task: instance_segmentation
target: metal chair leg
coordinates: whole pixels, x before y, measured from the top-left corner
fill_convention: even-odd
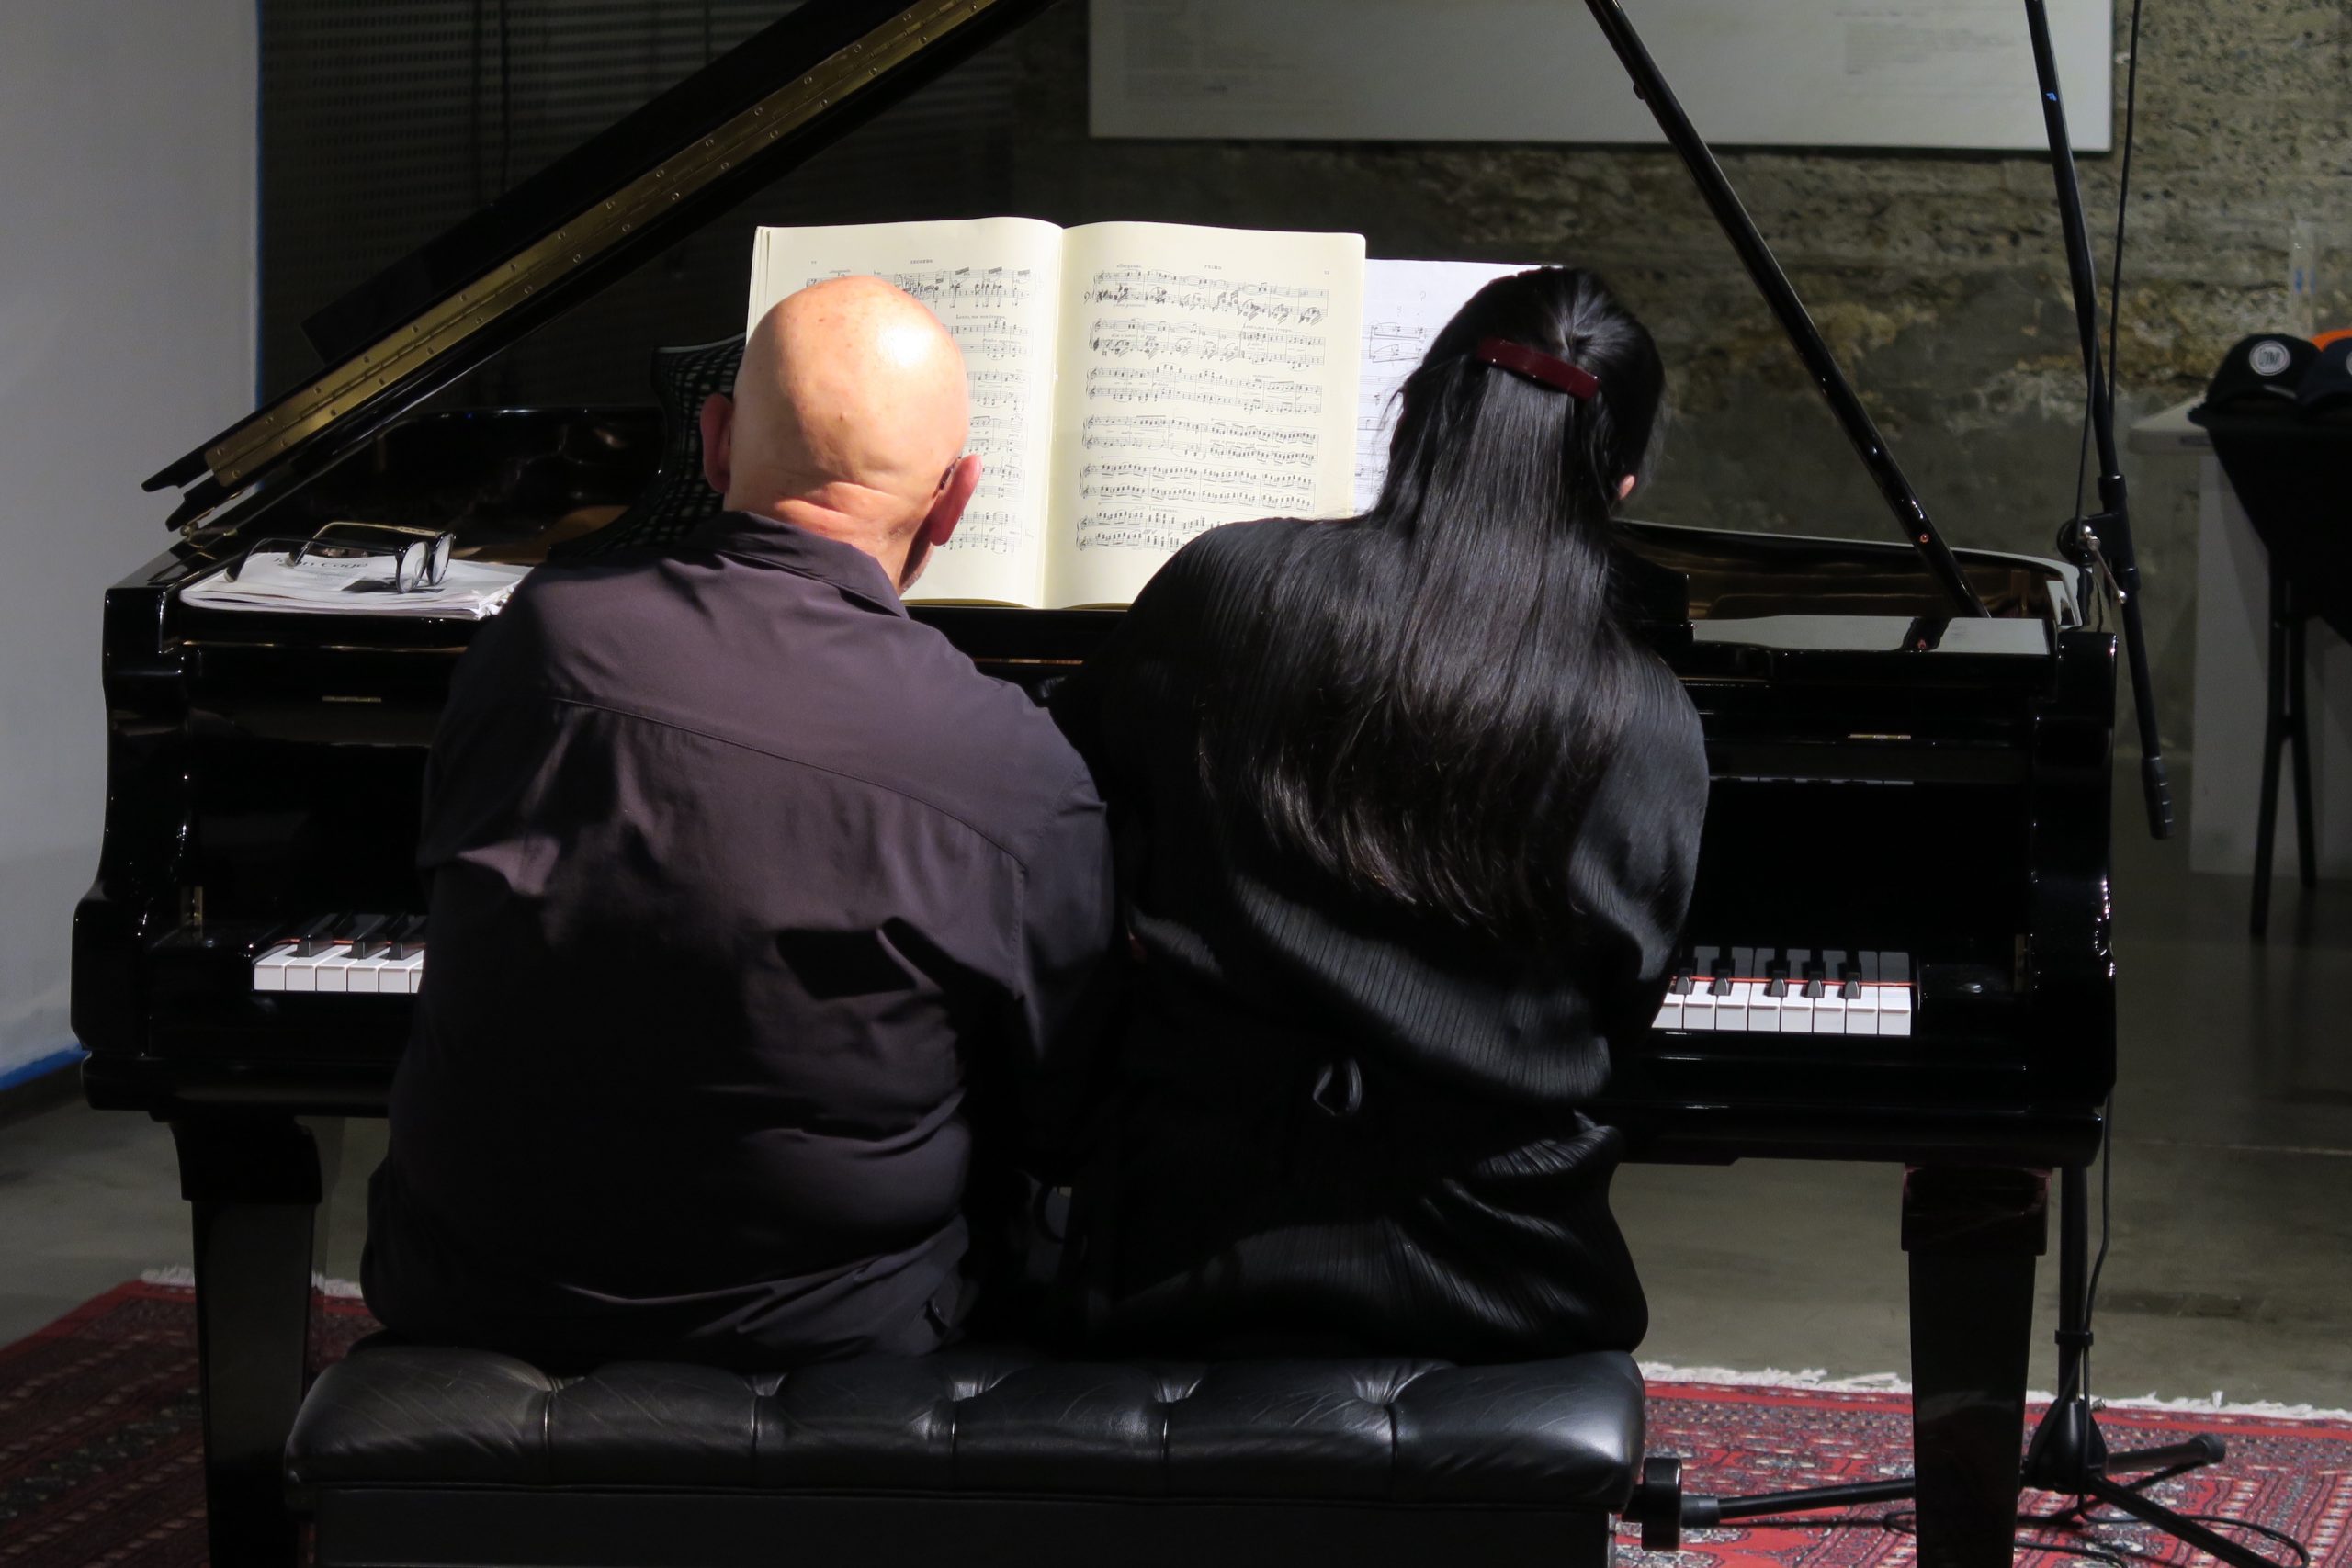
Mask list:
[[[2259,940],[2267,935],[2276,840],[2278,795],[2281,753],[2286,733],[2287,591],[2285,580],[2274,562],[2270,573],[2270,613],[2263,771],[2258,815],[2251,935]]]
[[[2301,886],[2307,889],[2316,886],[2316,848],[2310,757],[2311,724],[2307,695],[2306,660],[2308,616],[2290,588],[2287,688],[2290,714],[2288,735],[2292,752],[2299,874]]]

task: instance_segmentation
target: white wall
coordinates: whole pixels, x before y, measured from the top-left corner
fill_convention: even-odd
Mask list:
[[[104,808],[106,720],[100,684],[100,611],[103,588],[164,547],[169,499],[141,493],[140,480],[251,408],[255,359],[257,42],[255,0],[0,0],[0,1085],[72,1047],[67,1018],[69,931],[73,906],[92,877]]]

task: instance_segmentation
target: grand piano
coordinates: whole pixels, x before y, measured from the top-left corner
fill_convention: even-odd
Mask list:
[[[202,608],[181,592],[264,538],[303,536],[333,519],[455,528],[461,552],[529,563],[599,527],[626,528],[688,491],[684,432],[662,408],[419,409],[420,403],[1052,2],[1047,0],[821,0],[786,17],[313,319],[323,370],[155,477],[149,488],[182,490],[166,550],[107,592],[104,649],[111,757],[102,864],[76,915],[73,1007],[90,1103],[158,1117],[173,1127],[195,1230],[214,1560],[267,1560],[286,1548],[277,1460],[302,1385],[317,1158],[298,1116],[380,1114],[433,943],[413,853],[426,745],[471,622]],[[1614,0],[1588,0],[1889,502],[1886,539],[1785,537],[1629,523],[1650,637],[1703,715],[1713,784],[1681,969],[1650,1036],[1625,1045],[1597,1115],[1626,1128],[1636,1158],[1717,1163],[1768,1156],[1904,1164],[1904,1241],[1910,1257],[1923,1561],[2007,1562],[2047,1171],[2092,1157],[2115,1065],[2108,874],[2115,649],[2083,574],[2048,560],[1948,548]],[[917,611],[989,670],[1035,686],[1086,655],[1115,615],[934,608]]]

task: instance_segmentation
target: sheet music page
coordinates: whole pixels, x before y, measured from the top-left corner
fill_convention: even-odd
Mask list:
[[[950,544],[935,554],[908,597],[912,602],[987,602],[1035,606],[1042,603],[1060,292],[1061,230],[1046,222],[1005,219],[758,231],[749,320],[753,325],[777,301],[811,283],[841,276],[876,275],[922,299],[954,333],[966,357],[973,403],[968,449],[983,457],[982,483]]]
[[[1138,223],[1102,223],[1068,231],[1064,250],[1063,377],[1057,401],[1047,604],[1126,604],[1168,556],[1211,525],[1261,517],[1343,515],[1350,497],[1364,243],[1359,235],[1263,232]]]
[[[1373,260],[1366,262],[1362,361],[1356,416],[1353,509],[1362,513],[1376,502],[1386,468],[1389,441],[1396,412],[1396,393],[1425,355],[1429,343],[1467,299],[1491,280],[1528,270],[1525,264]]]

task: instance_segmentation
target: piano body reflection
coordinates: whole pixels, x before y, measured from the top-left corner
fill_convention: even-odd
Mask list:
[[[173,1124],[194,1218],[202,1321],[207,1460],[216,1561],[270,1555],[284,1544],[277,1460],[300,1393],[318,1165],[298,1114],[379,1114],[433,942],[413,856],[425,750],[468,622],[273,614],[196,606],[179,592],[264,537],[298,536],[337,518],[455,528],[461,552],[525,562],[691,480],[677,432],[653,407],[412,412],[417,402],[779,172],[1041,8],[1046,0],[838,0],[803,7],[337,305],[313,323],[327,371],[156,478],[187,490],[171,547],[106,596],[110,776],[102,867],[75,919],[74,1014],[93,1105],[144,1111]],[[1627,1129],[1636,1157],[1706,1162],[1778,1156],[1905,1163],[1923,1558],[2007,1562],[2044,1171],[2092,1156],[2114,1065],[2108,860],[2115,640],[2085,622],[2071,570],[2033,558],[1945,549],[1761,244],[1704,152],[1677,141],[1895,511],[1901,536],[1887,542],[1770,536],[1633,523],[1650,636],[1702,713],[1713,781],[1682,966],[1651,1037],[1625,1043],[1599,1115]],[[1115,621],[1114,613],[918,609],[986,669],[1034,684],[1084,656]],[[1663,121],[1680,113],[1611,4],[1590,0]]]

